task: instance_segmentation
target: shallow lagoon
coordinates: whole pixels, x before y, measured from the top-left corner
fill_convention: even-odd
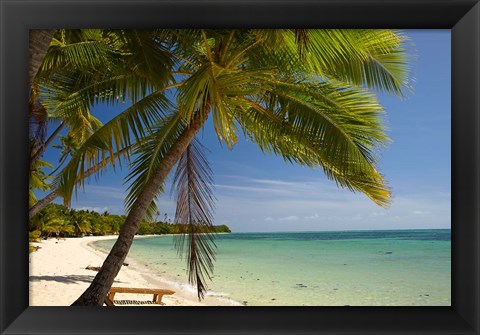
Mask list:
[[[260,233],[239,233],[216,235],[217,252],[213,280],[208,283],[210,294],[224,296],[248,306],[344,306],[451,306],[451,230],[439,230],[353,231],[331,232]],[[154,236],[135,240],[128,256],[148,266],[149,270],[168,280],[177,282],[180,289],[194,290],[187,284],[186,261],[179,258],[173,242],[174,236]],[[110,249],[114,241],[108,240],[95,243],[99,247]]]

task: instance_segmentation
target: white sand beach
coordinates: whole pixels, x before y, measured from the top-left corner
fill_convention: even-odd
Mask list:
[[[29,300],[30,306],[70,306],[90,284],[97,272],[86,268],[87,266],[100,267],[107,255],[103,252],[95,249],[88,244],[96,240],[117,238],[114,236],[104,236],[98,237],[88,236],[90,237],[58,239],[54,238],[31,244],[41,248],[29,255],[30,276],[29,281]],[[230,301],[215,297],[208,297],[200,302],[192,292],[183,292],[179,287],[167,282],[127,257],[126,262],[129,266],[123,266],[115,280],[113,286],[148,288],[161,288],[175,290],[175,295],[165,295],[162,300],[166,306],[178,306],[233,305]],[[124,300],[147,301],[152,299],[152,295],[121,294],[115,294],[115,300]],[[161,306],[151,304],[141,306]]]

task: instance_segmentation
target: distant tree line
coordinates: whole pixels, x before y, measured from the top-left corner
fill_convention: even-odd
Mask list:
[[[125,220],[126,215],[117,215],[111,214],[106,211],[101,214],[92,210],[82,210],[70,209],[64,206],[57,204],[50,204],[29,221],[29,227],[30,241],[34,241],[44,237],[80,237],[88,235],[100,236],[107,235],[118,234]],[[178,224],[172,224],[165,213],[163,221],[151,221],[143,220],[137,233],[138,235],[155,234],[176,234],[185,232],[185,226]],[[230,233],[231,231],[228,226],[224,225],[213,226],[214,233]]]

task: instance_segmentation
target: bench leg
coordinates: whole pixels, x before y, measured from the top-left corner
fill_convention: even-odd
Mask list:
[[[164,303],[162,301],[163,294],[154,294],[153,302],[154,302],[160,305],[164,305]]]
[[[108,292],[107,296],[109,300],[110,299],[113,303],[114,300],[115,292]]]

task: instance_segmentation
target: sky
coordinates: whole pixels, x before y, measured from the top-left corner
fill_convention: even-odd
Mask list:
[[[214,224],[227,224],[233,232],[301,231],[451,228],[451,163],[450,30],[405,30],[405,34],[410,38],[406,48],[413,57],[410,63],[413,90],[402,100],[394,96],[378,95],[387,112],[385,119],[392,142],[382,152],[379,171],[385,176],[392,191],[392,202],[389,208],[385,209],[376,205],[364,195],[338,188],[334,182],[327,179],[320,169],[316,170],[286,163],[281,157],[263,154],[256,145],[239,136],[239,143],[231,150],[217,141],[210,121],[198,137],[208,150],[207,157],[213,170],[214,186],[216,198]],[[77,196],[72,199],[72,207],[124,215],[125,186],[122,179],[128,174],[128,166],[119,171],[108,170],[97,180],[93,178],[85,184],[85,191],[79,190]],[[166,213],[173,220],[175,212],[175,201],[170,195],[171,178],[166,184],[166,192],[159,198],[160,219]],[[106,110],[102,107],[93,109],[92,114],[104,113],[100,118],[105,121],[120,110]],[[55,162],[58,153],[53,150],[47,150],[44,160]],[[37,192],[39,198],[44,194]]]

